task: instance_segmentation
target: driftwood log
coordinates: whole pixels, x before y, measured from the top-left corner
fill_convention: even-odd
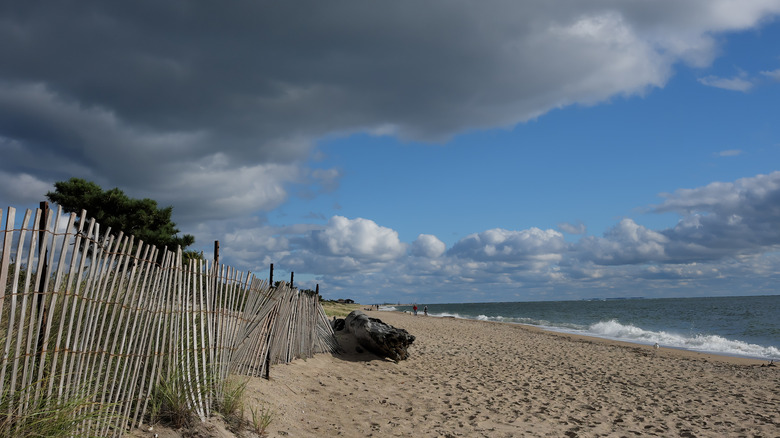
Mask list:
[[[359,345],[369,351],[381,357],[389,358],[397,362],[408,358],[407,347],[413,343],[415,337],[409,334],[406,330],[393,327],[383,322],[379,319],[369,317],[359,310],[354,310],[344,319],[346,331],[354,336]]]

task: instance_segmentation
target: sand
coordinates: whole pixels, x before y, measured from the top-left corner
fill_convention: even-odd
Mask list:
[[[506,437],[517,436],[749,436],[780,437],[780,367],[760,367],[767,362],[745,360],[612,342],[545,332],[523,326],[446,318],[424,317],[392,312],[366,312],[416,336],[409,360],[394,363],[365,354],[325,355],[272,368],[270,381],[255,380],[250,383],[251,398],[270,404],[275,413],[269,436],[343,436],[347,437],[422,436]]]
[[[766,367],[766,362],[687,352],[552,333],[517,325],[373,311],[367,313],[416,336],[409,359],[398,363],[355,352],[353,346],[343,355],[319,355],[314,358],[272,367],[270,380],[251,379],[246,394],[248,404],[271,407],[274,419],[268,430],[270,437],[370,436],[469,437],[506,437],[529,436],[570,437],[617,436],[780,437],[780,367]]]

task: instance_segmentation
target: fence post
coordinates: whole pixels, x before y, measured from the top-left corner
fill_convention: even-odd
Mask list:
[[[213,319],[217,314],[217,305],[220,301],[218,300],[217,293],[220,280],[219,275],[219,241],[215,239],[214,244],[214,259],[212,267],[213,277],[211,304],[212,314],[208,316]]]
[[[268,342],[268,352],[266,356],[266,363],[265,374],[264,378],[267,380],[270,380],[270,361],[271,363],[270,354],[271,348],[270,341],[270,337],[269,335]]]
[[[291,289],[295,286],[293,286],[294,282],[293,284],[294,276],[294,272],[291,272],[290,283],[290,287]]]
[[[38,333],[37,352],[36,357],[40,359],[44,348],[43,341],[43,335],[46,331],[47,317],[47,310],[44,305],[45,292],[44,287],[48,273],[48,249],[42,255],[43,244],[46,234],[46,225],[51,212],[47,201],[42,201],[39,208],[42,210],[41,221],[39,225],[38,252],[39,261],[42,256],[43,261],[41,274],[39,278],[39,282],[36,288],[38,294],[36,298],[37,302],[37,310],[41,323]],[[43,367],[43,364],[38,365]]]
[[[270,265],[269,283],[269,287],[273,288],[274,287],[273,278],[274,266],[272,262]]]

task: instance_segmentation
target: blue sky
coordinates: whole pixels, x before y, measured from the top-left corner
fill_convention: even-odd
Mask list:
[[[47,9],[2,5],[0,32],[0,206],[34,207],[56,181],[81,177],[174,207],[174,220],[208,256],[219,239],[223,262],[266,277],[269,263],[275,263],[277,280],[293,271],[300,287],[319,285],[325,298],[352,298],[365,303],[411,301],[423,303],[546,300],[643,295],[647,297],[776,294],[780,264],[780,115],[780,1],[575,2],[558,0],[539,5],[456,2],[400,2],[369,7],[353,2],[309,3],[303,8],[253,1],[217,10],[203,2],[140,2],[123,6],[88,1],[70,9],[52,2]]]

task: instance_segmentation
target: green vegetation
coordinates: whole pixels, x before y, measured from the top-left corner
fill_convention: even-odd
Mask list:
[[[161,423],[176,428],[184,427],[189,425],[195,416],[195,412],[188,402],[187,398],[189,394],[183,388],[183,376],[178,373],[167,379],[162,379],[155,387],[153,391],[150,403],[150,420],[152,424]]]
[[[251,419],[245,418],[245,406],[244,395],[249,379],[232,376],[225,381],[222,387],[220,399],[218,401],[216,409],[222,416],[230,429],[235,432],[239,432],[242,430],[248,430],[261,437],[266,435],[266,430],[272,421],[273,415],[270,407],[258,407],[250,406]]]
[[[46,399],[44,393],[36,393],[36,387],[46,388],[48,384],[48,378],[10,394],[7,388],[0,397],[0,437],[46,437],[97,436],[96,432],[114,418],[112,412],[114,405],[110,404],[97,404],[93,402],[93,395],[80,391],[76,396],[60,401]]]
[[[214,410],[221,415],[229,429],[236,433],[246,430],[253,432],[259,436],[265,436],[268,427],[272,421],[273,415],[270,407],[261,407],[257,408],[250,406],[251,419],[246,418],[245,392],[249,379],[236,376],[232,376],[222,382],[218,388],[215,379],[211,379],[204,385],[199,385],[195,382],[185,382],[183,374],[174,374],[170,379],[165,379],[156,386],[153,392],[150,408],[150,424],[160,424],[177,429],[184,428],[189,428],[195,425],[197,417],[195,411],[187,401],[187,392],[182,385],[194,388],[199,388],[201,394],[196,396],[205,398],[209,392],[216,397],[214,405]]]
[[[228,425],[234,430],[239,430],[245,421],[244,418],[244,395],[248,379],[240,379],[234,376],[225,380],[222,387],[221,398],[217,404],[216,409],[223,417]]]
[[[340,303],[336,301],[328,300],[326,301],[321,301],[321,303],[325,312],[328,317],[345,317],[354,310],[358,310],[362,307],[360,304],[352,303]]]
[[[176,252],[178,245],[183,249],[195,243],[195,238],[191,235],[178,236],[179,231],[171,220],[172,206],[158,209],[157,202],[151,199],[130,199],[119,187],[105,191],[93,182],[78,178],[72,178],[67,181],[55,182],[55,191],[45,194],[48,200],[61,206],[66,212],[80,214],[82,209],[86,210],[89,216],[94,218],[104,229],[110,227],[113,232],[123,231],[127,235],[132,235],[139,239],[160,249],[164,247]],[[199,253],[188,251],[188,257],[197,258]]]
[[[16,263],[9,263],[8,275],[6,281],[5,287],[6,293],[11,293],[12,288],[13,284],[13,280],[15,273],[17,265]],[[20,266],[20,270],[17,283],[17,287],[23,291],[26,274],[26,270],[24,266]],[[2,256],[2,252],[0,252],[0,257]]]
[[[267,429],[272,421],[273,413],[269,407],[261,407],[257,409],[250,407],[252,417],[250,425],[251,430],[261,437],[266,435]]]

